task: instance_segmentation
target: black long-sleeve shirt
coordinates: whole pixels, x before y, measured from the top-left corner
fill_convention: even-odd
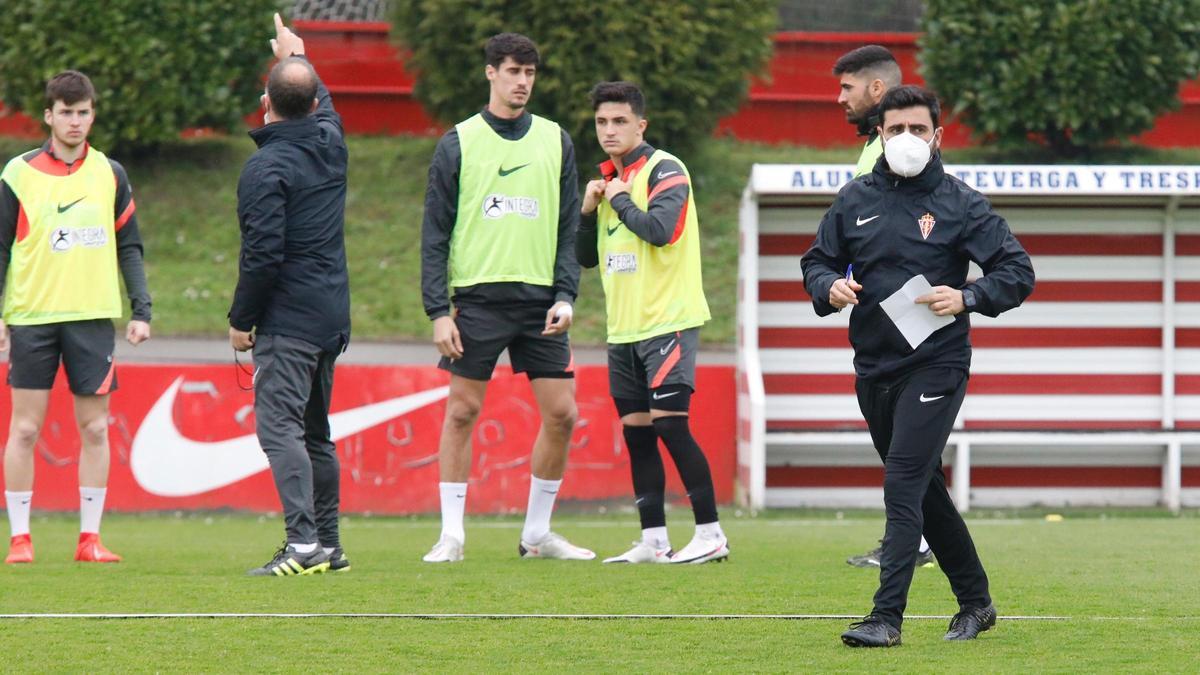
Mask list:
[[[426,314],[432,320],[449,314],[451,301],[448,279],[450,243],[457,216],[462,152],[456,129],[452,128],[438,141],[429,170],[421,239],[422,261],[422,297]],[[516,282],[484,283],[455,289],[453,301],[483,304],[529,304],[544,303],[548,309],[556,301],[573,303],[577,294],[580,272],[575,257],[575,239],[580,209],[574,148],[566,130],[561,132],[562,142],[558,230],[553,287]],[[532,116],[527,112],[512,120],[500,118],[484,109],[482,117],[498,135],[507,140],[520,140],[532,126]]]
[[[145,275],[143,260],[144,253],[131,185],[126,171],[117,161],[108,158],[116,179],[116,196],[114,202],[114,211],[118,266],[125,284],[132,311],[132,319],[149,322],[152,314],[152,303]],[[21,207],[19,200],[8,184],[0,179],[0,294],[3,293],[7,270],[11,260],[12,246],[15,240],[19,214]],[[88,150],[71,164],[64,163],[54,154],[51,141],[47,140],[40,148],[29,152],[22,156],[23,161],[32,162],[39,156],[48,157],[51,165],[64,175],[69,175],[78,169],[86,157]]]
[[[282,335],[302,339],[327,351],[342,351],[350,340],[350,295],[344,236],[344,216],[347,185],[348,156],[341,119],[334,108],[329,91],[318,78],[316,111],[304,118],[274,122],[249,133],[260,148],[246,161],[238,185],[238,215],[242,238],[239,265],[239,276],[229,316],[231,326],[245,332],[255,327],[260,334]]]
[[[690,192],[690,183],[681,183],[667,187],[661,191],[656,189],[662,181],[686,174],[679,163],[671,159],[663,159],[654,167],[654,173],[648,179],[648,193],[653,195],[645,212],[635,204],[627,192],[615,196],[611,205],[623,224],[638,237],[654,246],[662,247],[672,243],[682,230],[680,226],[686,215],[685,210]],[[597,211],[582,215],[576,242],[576,256],[581,266],[589,268],[598,266]],[[656,150],[647,143],[642,143],[622,157],[621,179],[628,181],[632,173],[639,170]],[[618,173],[612,160],[607,160],[599,165],[600,174],[607,180],[615,179]]]
[[[970,368],[969,311],[992,317],[1020,305],[1034,289],[1035,274],[1029,257],[1008,226],[982,194],[944,172],[939,155],[935,157],[920,175],[904,179],[888,172],[885,158],[879,158],[874,170],[843,187],[819,225],[816,239],[801,261],[805,285],[817,314],[823,316],[838,311],[828,302],[831,286],[853,263],[853,277],[863,286],[850,317],[850,338],[855,354],[854,362],[857,375],[865,378],[888,377],[932,364]],[[933,286],[943,285],[963,290],[967,309],[955,317],[955,322],[936,331],[914,350],[880,307],[880,303],[919,273]],[[973,261],[980,266],[985,276],[967,284],[968,265]]]

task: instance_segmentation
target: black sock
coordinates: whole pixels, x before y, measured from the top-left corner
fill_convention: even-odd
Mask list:
[[[687,416],[666,416],[655,419],[653,423],[657,435],[662,438],[675,464],[686,489],[693,508],[696,524],[704,524],[718,521],[713,484],[709,466],[703,452],[696,442],[689,429],[689,420]]]
[[[665,471],[657,442],[658,438],[654,428],[650,426],[632,426],[625,425],[622,430],[629,453],[633,486],[641,522],[642,529],[665,526],[664,496],[665,490]]]

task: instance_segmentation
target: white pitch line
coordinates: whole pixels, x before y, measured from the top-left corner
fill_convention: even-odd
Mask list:
[[[739,527],[785,527],[802,526],[839,527],[877,523],[885,519],[882,511],[877,518],[869,517],[844,518],[747,520],[731,519],[724,525]],[[441,526],[434,520],[423,522],[374,521],[366,519],[352,519],[342,522],[342,529],[422,529],[435,530]],[[626,528],[632,523],[637,524],[637,514],[630,512],[627,520],[595,521],[577,521],[564,523],[564,528],[599,529]],[[983,519],[967,518],[968,527],[985,526],[1010,526],[1043,523],[1043,518]],[[520,529],[524,526],[519,521],[509,522],[493,522],[467,523],[470,529],[496,529],[509,530]],[[1075,522],[1100,521],[1094,517],[1081,517]]]
[[[506,620],[513,619],[536,620],[852,620],[861,619],[861,615],[839,614],[516,614],[494,613],[111,613],[29,613],[25,614],[0,614],[0,619],[180,619],[207,618],[216,619],[235,618],[312,619],[335,618],[370,619],[445,620]],[[1054,621],[1071,620],[1066,616],[1033,616],[1016,615],[997,617],[1001,621]],[[951,615],[916,615],[904,617],[910,620],[949,620]],[[1107,619],[1115,619],[1119,617],[1097,617]]]

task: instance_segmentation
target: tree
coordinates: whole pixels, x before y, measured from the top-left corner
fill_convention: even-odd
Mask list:
[[[69,68],[87,73],[97,90],[97,115],[91,139],[107,151],[119,153],[143,149],[177,137],[183,129],[202,127],[231,130],[241,127],[243,115],[254,109],[262,89],[262,76],[270,55],[268,40],[272,34],[271,16],[278,8],[278,0],[154,0],[111,0],[83,5],[76,0],[35,0],[5,3],[0,16],[0,95],[8,108],[24,111],[38,121],[43,116],[45,83],[56,73]]]
[[[925,80],[977,134],[1005,145],[1025,144],[1031,137],[1040,139],[1061,156],[1072,157],[1087,149],[1149,130],[1161,113],[1177,108],[1179,84],[1200,74],[1200,0],[1059,0],[1055,1],[997,0],[982,5],[976,0],[928,0],[922,22],[921,59]]]
[[[529,110],[558,122],[582,148],[578,154],[583,165],[595,158],[594,129],[587,93],[597,81],[630,80],[641,86],[647,98],[648,141],[680,153],[712,132],[721,116],[735,112],[747,94],[750,75],[760,72],[772,52],[771,36],[776,22],[776,3],[770,0],[693,0],[689,2],[634,2],[623,0],[599,3],[585,0],[397,0],[393,3],[394,32],[413,55],[407,62],[418,74],[414,93],[430,113],[444,123],[455,123],[477,112],[487,101],[487,82],[484,76],[484,45],[490,36],[507,31],[525,34],[538,44],[541,62]]]

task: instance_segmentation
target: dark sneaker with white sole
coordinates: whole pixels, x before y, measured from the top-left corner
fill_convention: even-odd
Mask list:
[[[329,572],[347,572],[351,570],[351,563],[345,555],[343,548],[339,546],[335,548],[329,555],[329,561],[330,563]]]
[[[262,566],[249,570],[246,575],[253,576],[289,576],[318,574],[326,572],[330,567],[330,556],[318,545],[312,553],[301,553],[297,551],[290,545],[284,544],[276,553],[272,560]]]
[[[862,620],[851,624],[848,630],[840,636],[844,644],[851,647],[886,647],[899,646],[901,642],[901,631],[874,615],[868,615]]]
[[[850,557],[845,561],[852,566],[862,568],[878,568],[880,565],[880,559],[882,552],[881,546],[864,553]],[[933,567],[935,563],[935,558],[931,548],[923,552],[918,552],[915,564],[917,568],[925,567],[926,568]]]
[[[995,626],[997,615],[995,606],[991,604],[984,608],[970,608],[962,610],[953,617],[949,625],[948,630],[944,637],[945,640],[958,641],[975,639],[979,633],[986,631]]]

